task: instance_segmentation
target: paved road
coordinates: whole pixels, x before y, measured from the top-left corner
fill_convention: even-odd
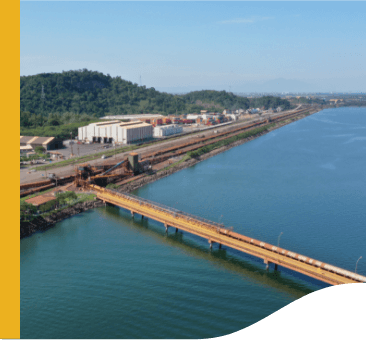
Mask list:
[[[139,154],[142,154],[162,149],[165,146],[172,146],[180,144],[185,141],[189,141],[197,136],[207,136],[212,135],[214,131],[223,132],[229,131],[235,128],[240,127],[249,123],[257,121],[257,118],[252,120],[246,120],[240,121],[235,124],[226,125],[221,127],[216,127],[207,131],[203,131],[197,134],[183,137],[176,140],[169,140],[162,142],[157,145],[152,145],[145,147],[141,148],[137,150]],[[46,171],[40,171],[28,173],[30,171],[27,169],[20,169],[20,182],[21,184],[33,182],[38,181],[45,179],[46,175]],[[60,177],[66,176],[74,173],[74,164],[54,169],[50,169],[47,173],[51,172]],[[99,159],[94,160],[87,163],[94,164],[102,164],[109,161],[113,160],[120,161],[124,159],[132,151],[128,151],[109,158],[105,160]],[[103,150],[100,144],[93,144],[89,145],[83,145],[83,146],[92,148],[88,149],[89,148],[82,149],[87,151],[90,150],[90,153],[97,152]],[[75,153],[74,149],[77,144],[73,144],[73,152]],[[80,145],[79,152],[82,148],[82,145]],[[288,112],[282,112],[283,115]],[[279,115],[279,113],[275,113],[274,115]],[[65,152],[70,151],[68,148]],[[302,106],[300,106],[296,109],[298,109]]]

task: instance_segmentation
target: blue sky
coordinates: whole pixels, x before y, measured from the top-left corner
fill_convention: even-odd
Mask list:
[[[225,90],[234,92],[267,91],[366,91],[366,2],[115,2],[33,2],[23,1],[20,5],[20,75],[27,75],[85,68],[98,71],[138,83],[151,87],[168,92],[177,92],[206,89]]]

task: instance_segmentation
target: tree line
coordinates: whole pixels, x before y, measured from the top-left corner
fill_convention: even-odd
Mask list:
[[[265,108],[281,106],[284,110],[290,107],[290,103],[286,100],[275,97],[249,98],[241,97],[225,91],[211,91],[207,90],[191,92],[184,95],[174,95],[157,91],[153,88],[149,88],[124,80],[120,76],[114,77],[99,72],[84,69],[80,70],[64,71],[60,73],[46,73],[30,76],[20,76],[20,95],[21,127],[53,126],[91,120],[107,115],[142,114],[140,113],[181,114],[197,112],[203,109],[208,109],[212,111],[221,111],[225,109],[245,109],[252,107],[265,106]]]

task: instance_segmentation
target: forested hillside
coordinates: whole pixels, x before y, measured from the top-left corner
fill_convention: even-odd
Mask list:
[[[147,88],[122,79],[121,77],[112,77],[99,72],[84,69],[82,70],[68,71],[60,73],[47,73],[30,76],[20,76],[20,95],[21,127],[32,127],[48,125],[55,126],[67,123],[74,123],[98,118],[105,115],[149,113],[173,114],[192,113],[204,109],[219,111],[226,109],[246,109],[252,106],[278,107],[288,108],[290,105],[288,101],[273,97],[265,97],[257,99],[249,99],[232,94],[225,91],[197,91],[182,95],[174,95],[160,92],[152,88]]]

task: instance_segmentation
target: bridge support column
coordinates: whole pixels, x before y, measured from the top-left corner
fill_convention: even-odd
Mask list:
[[[278,264],[275,264],[274,269],[276,271],[278,271]]]
[[[131,210],[131,215],[133,219],[135,214],[133,211],[132,212]]]
[[[210,249],[212,249],[213,242],[210,240],[208,240]]]
[[[222,245],[220,243],[219,245],[219,249],[221,249]]]
[[[168,233],[168,228],[170,227],[166,224],[164,224],[165,228],[165,232]]]
[[[265,269],[268,270],[269,268],[269,264],[268,260],[265,260],[264,258],[264,262],[266,265]]]
[[[178,232],[178,228],[176,228],[175,232],[177,233]]]
[[[144,218],[144,216],[142,214],[141,217],[142,221]]]

